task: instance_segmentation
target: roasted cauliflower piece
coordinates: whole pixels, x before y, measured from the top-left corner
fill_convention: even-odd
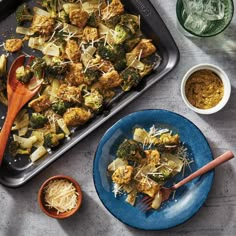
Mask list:
[[[44,115],[47,119],[51,127],[50,130],[51,128],[51,132],[53,129],[53,132],[56,132],[56,128],[59,126],[57,126],[57,122],[61,117],[61,116],[53,111],[54,110],[49,109],[45,111],[44,114]]]
[[[121,4],[120,0],[112,0],[112,2],[105,7],[101,12],[102,16],[102,20],[107,20],[124,12],[124,7],[122,3]]]
[[[140,173],[137,175],[139,179],[139,177],[140,175],[152,176],[151,172],[152,173],[157,171],[157,168],[160,164],[160,153],[156,150],[146,150],[144,151],[146,158],[143,158],[140,163],[142,163],[143,167],[140,169]]]
[[[112,176],[113,183],[114,182],[118,184],[128,184],[130,182],[133,171],[133,166],[126,165],[128,166],[121,166],[116,169]]]
[[[156,47],[151,43],[151,40],[147,39],[142,39],[137,45],[131,52],[131,54],[136,56],[137,57],[141,56],[139,57],[143,58],[146,57],[152,54],[156,51]]]
[[[136,186],[138,191],[146,194],[151,197],[155,197],[153,196],[159,191],[160,187],[156,182],[149,178],[145,176],[141,177],[140,178],[137,182]]]
[[[53,18],[47,16],[35,14],[33,18],[33,19],[32,23],[31,28],[35,33],[39,33],[41,35],[49,35],[53,32],[54,28],[54,23],[55,23]]]
[[[111,89],[104,89],[104,88],[103,84],[98,81],[94,83],[93,83],[91,87],[91,89],[95,89],[95,90],[99,91],[100,95],[101,93],[103,97],[103,99],[104,102],[108,102],[115,96],[115,92]]]
[[[32,113],[32,115],[31,115],[29,124],[31,128],[36,129],[42,128],[46,125],[48,121],[47,117],[40,113]]]
[[[178,134],[172,135],[169,133],[165,133],[161,135],[160,138],[156,139],[154,142],[155,145],[166,145],[173,146],[171,145],[175,146],[179,145],[179,136]]]
[[[95,28],[89,26],[86,26],[83,31],[83,33],[85,40],[90,41],[92,41],[97,40],[99,35],[98,34],[98,30],[99,29]]]
[[[7,50],[9,52],[15,52],[21,49],[22,45],[23,45],[23,43],[21,39],[7,39],[5,43],[5,50]]]
[[[91,60],[92,63],[90,64],[94,65],[94,68],[99,70],[103,73],[106,73],[110,71],[114,70],[114,67],[112,62],[111,61],[102,59],[101,56],[100,57],[97,53],[95,56],[96,57]]]
[[[160,154],[158,150],[146,150],[144,151],[146,156],[145,160],[147,164],[151,164],[151,165],[155,166],[160,164]]]
[[[110,71],[114,70],[114,66],[113,66],[112,62],[111,62],[107,60],[103,60],[103,58],[100,62],[100,66],[99,64],[98,69],[105,73],[109,72]]]
[[[81,54],[80,49],[78,44],[75,40],[71,40],[71,39],[67,41],[65,49],[65,57],[70,60],[74,62],[78,62],[80,59]]]
[[[69,71],[66,76],[66,80],[69,84],[74,86],[78,86],[84,83],[85,81],[84,82],[83,65],[80,63],[73,63],[75,64],[71,64],[69,68]]]
[[[84,100],[85,107],[86,106],[90,108],[95,111],[99,110],[102,107],[103,103],[103,97],[97,90],[93,89],[92,88],[90,93],[89,91],[86,95],[85,93]]]
[[[16,71],[16,79],[22,83],[25,84],[29,83],[29,82],[32,78],[34,75],[35,74],[31,71],[30,67],[26,66],[21,66],[17,68]]]
[[[99,78],[99,82],[104,86],[104,88],[108,89],[118,87],[121,83],[122,81],[119,74],[116,70],[113,70],[104,74]]]
[[[83,28],[86,24],[89,18],[89,14],[85,11],[84,11],[81,9],[75,9],[69,12],[69,16],[70,22],[74,25],[75,25],[79,28]]]
[[[51,105],[51,103],[48,96],[44,95],[41,95],[41,96],[29,102],[28,107],[32,108],[34,111],[38,113],[48,109]]]
[[[76,126],[85,124],[92,116],[91,112],[83,108],[77,107],[73,107],[68,109],[66,109],[68,110],[64,113],[63,118],[67,126]]]
[[[78,87],[72,86],[70,86],[66,84],[61,84],[63,85],[60,85],[57,96],[64,101],[75,103],[80,103],[81,101],[81,91]]]

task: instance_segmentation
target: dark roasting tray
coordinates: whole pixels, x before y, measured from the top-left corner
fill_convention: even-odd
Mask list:
[[[80,128],[76,129],[69,139],[65,139],[64,143],[45,157],[33,164],[26,158],[20,158],[14,159],[10,156],[6,154],[4,158],[3,163],[0,169],[0,183],[9,187],[16,187],[21,186],[57,159],[64,153],[103,123],[143,93],[150,87],[161,79],[177,65],[179,58],[179,51],[170,33],[159,15],[149,0],[130,0],[128,1],[123,1],[125,7],[128,12],[138,14],[141,16],[141,28],[146,37],[152,39],[154,44],[157,46],[158,53],[161,57],[161,63],[151,74],[144,78],[138,86],[130,92],[118,94],[106,108],[105,106],[105,112],[95,117],[92,121]],[[4,42],[7,38],[11,38],[16,34],[15,31],[16,26],[14,10],[17,4],[18,4],[22,1],[8,0],[3,0],[0,4],[0,42]],[[6,112],[6,108],[0,104],[0,126],[2,126]],[[37,54],[26,47],[22,47],[24,52],[30,54]],[[17,53],[8,57],[8,64],[10,64],[17,55]],[[3,53],[1,46],[0,50],[0,54]],[[32,4],[31,0],[28,5]]]

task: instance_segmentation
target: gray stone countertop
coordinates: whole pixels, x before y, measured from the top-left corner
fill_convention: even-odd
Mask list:
[[[154,4],[174,38],[179,48],[181,56],[178,66],[162,80],[135,101],[112,118],[75,146],[49,167],[23,186],[16,189],[10,189],[0,185],[0,236],[63,236],[67,235],[92,236],[97,235],[106,236],[157,235],[161,236],[174,235],[186,235],[197,236],[202,235],[227,236],[236,235],[236,158],[216,169],[214,183],[207,200],[197,214],[184,224],[168,230],[158,232],[137,230],[122,223],[110,214],[100,201],[94,187],[92,172],[94,154],[99,141],[107,129],[122,117],[132,112],[143,109],[165,109],[176,112],[188,118],[198,126],[207,138],[215,157],[229,149],[236,153],[236,36],[236,17],[234,17],[228,29],[223,33],[215,37],[202,39],[198,38],[187,38],[178,29],[176,20],[175,5],[176,1],[168,0],[151,0]],[[199,63],[211,63],[217,65],[227,72],[232,84],[232,92],[230,100],[223,110],[213,115],[199,115],[188,109],[181,99],[180,90],[181,79],[188,69]],[[75,216],[65,220],[57,220],[47,217],[39,208],[37,201],[37,193],[41,184],[49,177],[58,174],[69,175],[76,179],[82,186],[84,197],[81,209]]]

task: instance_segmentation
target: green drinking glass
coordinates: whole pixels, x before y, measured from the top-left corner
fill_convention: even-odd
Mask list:
[[[177,0],[176,7],[176,12],[178,20],[182,28],[186,31],[191,35],[201,37],[209,37],[214,36],[222,32],[227,28],[231,21],[233,17],[234,11],[234,7],[233,0]]]

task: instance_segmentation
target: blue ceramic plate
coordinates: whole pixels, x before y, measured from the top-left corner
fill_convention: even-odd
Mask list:
[[[177,190],[174,197],[162,204],[161,208],[157,210],[151,210],[146,213],[141,212],[137,207],[134,207],[125,202],[126,196],[119,196],[115,198],[112,189],[113,185],[110,177],[107,173],[107,167],[115,157],[116,151],[120,143],[126,138],[132,138],[134,127],[142,127],[148,130],[153,125],[160,127],[166,127],[171,129],[179,134],[181,141],[185,144],[188,149],[189,157],[195,161],[191,164],[191,170],[186,167],[185,176],[198,169],[212,160],[212,154],[207,140],[198,128],[194,124],[184,117],[172,112],[164,110],[144,110],[133,113],[123,118],[116,123],[105,133],[98,146],[95,156],[93,170],[94,183],[99,197],[104,205],[109,211],[113,215],[122,222],[133,227],[146,230],[160,230],[170,228],[178,225],[184,222],[194,215],[198,211],[205,201],[211,188],[214,175],[214,172],[212,171],[194,180]],[[176,182],[183,178],[181,173],[172,180]]]

